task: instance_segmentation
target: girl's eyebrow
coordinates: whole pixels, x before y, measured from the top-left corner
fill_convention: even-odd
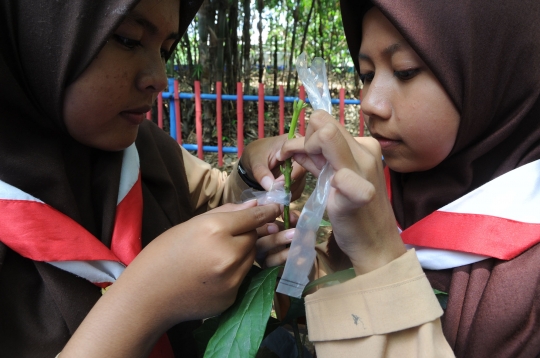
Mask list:
[[[146,29],[151,35],[156,35],[159,31],[157,26],[147,19],[141,14],[135,11],[133,11],[126,16],[126,20],[134,22]],[[167,36],[166,40],[178,40],[181,36],[176,32],[172,32]]]
[[[405,49],[410,48],[410,47],[406,41],[400,41],[398,42],[390,45],[384,49],[381,53],[386,56],[390,56],[390,57],[397,52]],[[370,61],[371,59],[369,56],[360,52],[358,55],[358,59],[361,60],[366,60]]]

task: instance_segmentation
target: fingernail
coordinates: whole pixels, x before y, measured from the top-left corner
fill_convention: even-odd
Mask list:
[[[275,224],[269,224],[267,228],[268,233],[271,234],[277,233],[279,231],[279,227]]]
[[[284,235],[287,240],[292,241],[293,237],[294,237],[295,229],[290,229],[284,233],[286,234]]]
[[[264,176],[266,177],[263,177],[260,183],[263,188],[268,191],[269,190],[271,189],[273,183],[273,179],[268,176]]]
[[[278,150],[275,155],[276,155],[276,159],[279,161],[283,161],[281,157],[281,150]]]

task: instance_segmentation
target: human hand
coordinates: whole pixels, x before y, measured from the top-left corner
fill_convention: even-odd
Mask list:
[[[255,244],[258,237],[257,228],[275,220],[281,212],[278,205],[256,206],[255,200],[241,204],[226,204],[194,218],[167,231],[155,240],[140,254],[148,255],[147,264],[157,259],[163,264],[154,268],[156,274],[163,276],[163,272],[176,270],[178,277],[170,276],[171,282],[161,282],[155,290],[162,290],[159,296],[168,298],[165,306],[171,305],[172,312],[167,314],[179,321],[210,317],[222,312],[234,302],[238,288],[254,261],[256,251]],[[146,253],[147,248],[154,250]]]
[[[281,148],[284,142],[287,141],[287,135],[272,137],[260,139],[252,142],[245,148],[241,158],[242,167],[246,170],[249,176],[260,184],[266,191],[270,190],[275,179],[281,177],[280,166],[284,162],[277,159],[276,154]],[[301,195],[305,185],[305,178],[306,170],[300,165],[293,163],[293,170],[291,176],[293,182],[290,189],[292,197],[291,201],[298,199]]]
[[[292,229],[284,230],[284,225],[282,221],[277,221],[265,225],[257,229],[259,237],[256,243],[256,262],[263,268],[283,265],[286,261],[289,251],[289,247],[294,235],[294,228],[298,220],[299,213],[291,210],[289,215],[290,219],[289,221]]]
[[[278,154],[278,159],[282,160],[290,156],[309,171],[318,176],[327,160],[333,168],[335,173],[331,181],[331,189],[327,206],[327,212],[333,228],[334,235],[339,246],[350,258],[357,274],[366,273],[386,264],[404,253],[405,249],[397,230],[395,218],[386,191],[380,146],[373,138],[354,138],[325,111],[315,111],[310,119],[303,148],[300,141],[287,141]]]
[[[137,357],[147,356],[153,344],[169,328],[182,321],[211,317],[225,310],[234,302],[239,285],[254,262],[255,254],[255,243],[258,237],[256,229],[274,220],[282,212],[277,204],[256,206],[256,200],[241,204],[227,204],[209,212],[195,217],[166,231],[146,246],[93,308],[62,352],[62,356],[104,356],[116,357],[129,356]]]

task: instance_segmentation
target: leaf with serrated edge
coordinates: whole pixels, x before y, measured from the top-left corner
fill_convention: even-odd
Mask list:
[[[255,357],[261,343],[265,330],[267,321],[270,316],[277,276],[281,267],[278,266],[264,270],[257,274],[251,281],[245,295],[226,311],[221,315],[220,324],[216,332],[209,342],[204,356],[205,358],[230,357]]]

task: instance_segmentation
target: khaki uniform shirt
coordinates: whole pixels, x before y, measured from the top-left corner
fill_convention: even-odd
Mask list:
[[[306,315],[309,339],[314,343],[318,358],[377,357],[455,357],[443,334],[440,319],[443,312],[418,261],[414,250],[410,250],[399,258],[378,269],[338,285],[323,288],[305,297]],[[325,271],[330,272],[323,252],[318,247],[317,276],[323,276]]]
[[[413,249],[383,267],[338,285],[323,288],[305,298],[307,320],[309,339],[314,343],[318,358],[377,357],[455,357],[442,332],[440,318],[443,312],[417,259]],[[240,178],[235,166],[230,176],[194,156],[182,148],[189,186],[191,203],[199,214],[225,203],[238,202],[242,191],[249,188]],[[315,269],[316,277],[321,277],[331,272],[324,251],[324,247],[317,247],[318,255]]]

